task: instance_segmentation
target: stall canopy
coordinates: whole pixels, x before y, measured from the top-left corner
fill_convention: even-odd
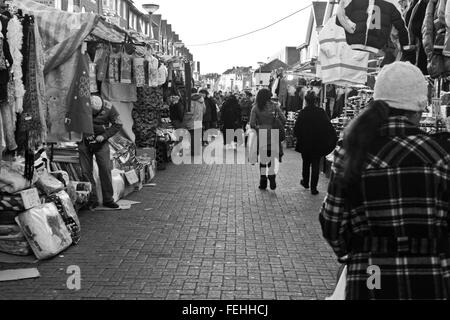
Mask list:
[[[45,74],[59,66],[69,59],[86,38],[89,34],[109,42],[120,43],[124,41],[128,35],[126,31],[108,22],[100,16],[93,13],[72,13],[63,11],[46,6],[30,0],[13,0],[12,5],[22,10],[23,13],[33,15],[38,26],[44,47],[45,66],[44,71]]]

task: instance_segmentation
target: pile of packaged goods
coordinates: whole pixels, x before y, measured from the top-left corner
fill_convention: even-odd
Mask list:
[[[17,160],[13,161],[0,161],[0,251],[6,253],[17,255],[29,255],[33,253],[39,259],[48,259],[58,254],[73,244],[77,244],[80,239],[81,227],[74,204],[82,204],[83,199],[88,199],[91,187],[89,183],[70,181],[67,173],[63,171],[50,172],[43,168],[34,171],[30,181],[29,176],[25,177],[25,161]]]

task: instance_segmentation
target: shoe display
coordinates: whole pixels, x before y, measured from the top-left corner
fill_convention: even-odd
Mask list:
[[[309,189],[309,184],[305,184],[304,180],[302,179],[300,183],[305,189]]]
[[[103,203],[103,206],[107,208],[114,209],[119,209],[120,207],[117,203],[113,202],[109,202],[111,203]]]

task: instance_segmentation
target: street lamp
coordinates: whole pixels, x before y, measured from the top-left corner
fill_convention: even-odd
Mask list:
[[[155,4],[143,4],[142,6],[144,10],[146,10],[150,16],[154,13],[159,9],[159,5]]]
[[[152,14],[156,12],[159,8],[159,5],[155,4],[144,4],[143,3],[142,8],[148,12],[149,18],[149,32],[152,36],[153,34],[152,29],[153,31],[152,22]],[[154,43],[153,41],[153,44],[157,44],[159,42]]]

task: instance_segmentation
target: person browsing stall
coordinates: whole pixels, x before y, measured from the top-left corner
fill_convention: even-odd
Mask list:
[[[93,120],[94,134],[89,136],[84,136],[82,141],[78,144],[80,161],[84,181],[92,182],[92,191],[89,207],[94,208],[98,206],[98,196],[96,192],[96,186],[93,174],[93,156],[95,156],[99,171],[103,201],[103,206],[108,208],[115,209],[120,208],[113,198],[113,191],[111,171],[110,150],[108,140],[121,130],[122,126],[118,113],[110,102],[104,101],[99,95],[91,95],[91,103]]]

